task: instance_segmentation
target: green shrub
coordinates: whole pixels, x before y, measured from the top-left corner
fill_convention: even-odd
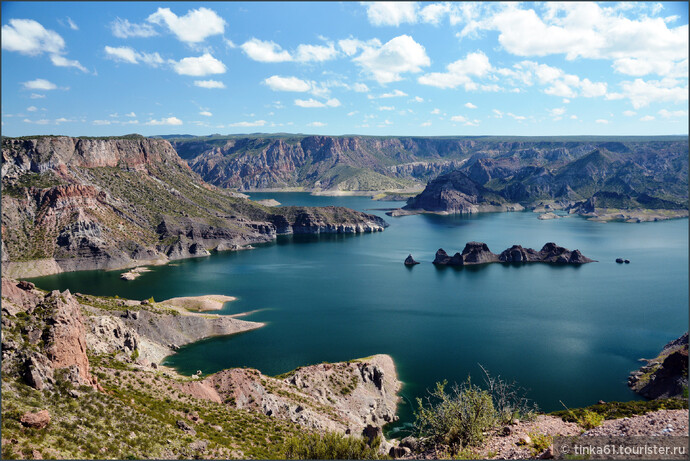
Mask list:
[[[364,438],[345,436],[339,433],[329,432],[324,435],[316,434],[306,434],[291,438],[287,441],[284,454],[285,459],[381,459],[383,458],[378,454],[378,450],[381,440],[378,436],[369,446]]]
[[[532,448],[531,446],[532,455],[536,457],[536,456],[545,451],[548,447],[552,445],[553,441],[553,437],[546,434],[534,432],[527,433],[532,441]]]
[[[454,385],[450,394],[445,391],[447,381],[436,384],[436,388],[426,399],[426,404],[421,398],[417,399],[418,409],[415,413],[416,420],[414,424],[417,436],[428,438],[434,443],[449,446],[452,455],[462,448],[468,445],[479,445],[484,439],[484,432],[496,424],[496,415],[491,396],[488,392],[471,383],[470,378],[460,386]]]
[[[604,416],[598,413],[589,410],[585,410],[579,418],[578,416],[577,423],[582,427],[587,430],[592,429],[601,425],[604,420]]]
[[[491,395],[499,424],[508,424],[514,419],[526,421],[534,420],[539,410],[537,405],[526,397],[526,390],[518,386],[516,382],[509,382],[504,380],[499,376],[493,377],[480,363],[480,367],[484,374],[484,380],[487,390]]]
[[[642,400],[638,400],[626,402],[608,402],[594,405],[584,408],[570,409],[560,410],[549,414],[560,417],[565,421],[570,422],[577,422],[584,417],[584,413],[587,411],[593,412],[603,416],[605,420],[615,419],[644,414],[662,409],[688,409],[688,401],[683,399],[675,399],[659,399],[648,401]]]

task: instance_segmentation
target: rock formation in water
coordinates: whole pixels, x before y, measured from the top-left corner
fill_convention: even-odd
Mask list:
[[[461,266],[496,262],[511,263],[519,263],[536,262],[562,264],[581,264],[595,261],[586,257],[578,250],[571,251],[552,243],[546,243],[540,251],[529,248],[524,248],[519,245],[514,245],[498,255],[490,251],[487,245],[481,242],[468,242],[462,253],[456,253],[451,257],[442,249],[438,249],[433,263],[439,265]]]
[[[655,359],[647,360],[647,364],[632,373],[628,379],[628,384],[631,389],[646,398],[653,399],[674,397],[683,399],[683,391],[687,392],[688,382],[688,334],[687,332],[679,338],[668,343]]]
[[[227,190],[222,190],[203,182],[178,155],[167,141],[136,136],[91,139],[48,136],[33,138],[2,138],[2,258],[3,274],[11,276],[33,276],[72,270],[127,267],[144,264],[160,264],[170,260],[208,255],[210,250],[240,248],[252,243],[268,242],[281,233],[356,233],[382,231],[387,224],[379,217],[339,207],[314,208],[306,207],[265,207]]]
[[[415,260],[414,259],[411,254],[404,260],[404,264],[408,266],[412,266],[418,264],[420,263]]]

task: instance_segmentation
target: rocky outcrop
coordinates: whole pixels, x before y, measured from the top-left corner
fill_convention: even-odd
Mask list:
[[[647,360],[647,364],[636,371],[632,372],[628,380],[628,385],[636,392],[649,399],[666,398],[682,398],[683,389],[687,389],[688,383],[688,334],[687,332],[679,338],[668,343],[656,358]]]
[[[279,233],[362,233],[382,230],[386,225],[379,217],[346,209],[320,209],[304,207],[265,207],[229,191],[220,190],[203,182],[180,158],[166,140],[129,136],[123,138],[89,139],[59,137],[21,138],[2,138],[2,217],[3,273],[14,277],[43,275],[57,272],[90,269],[116,269],[148,264],[160,264],[176,259],[206,256],[212,251],[246,247],[251,244],[272,241]]]
[[[42,429],[46,427],[50,424],[51,419],[48,410],[42,410],[35,413],[28,412],[22,415],[20,419],[21,424],[27,427],[37,429]]]
[[[235,369],[222,371],[205,378],[200,384],[208,390],[216,390],[219,399],[237,407],[261,412],[270,416],[289,420],[309,428],[321,430],[332,430],[358,435],[368,426],[379,427],[396,419],[395,415],[400,383],[397,378],[394,363],[389,355],[376,355],[371,357],[344,363],[330,363],[301,367],[283,377],[275,378],[262,375],[255,369]],[[212,394],[208,399],[217,400]],[[197,395],[204,395],[200,390]]]
[[[524,248],[519,245],[515,245],[498,255],[491,252],[486,244],[481,242],[468,242],[462,253],[456,253],[451,257],[442,249],[438,249],[433,263],[437,265],[443,265],[458,266],[490,263],[494,262],[511,263],[521,263],[536,262],[558,264],[582,264],[596,261],[582,255],[579,250],[570,251],[553,243],[546,243],[540,251],[529,248]]]
[[[407,266],[412,266],[418,264],[420,263],[415,260],[414,259],[411,254],[404,260],[404,264]]]
[[[407,204],[402,208],[402,212],[392,212],[386,213],[392,216],[423,212],[427,212],[443,214],[473,214],[482,212],[515,211],[524,209],[520,204],[510,203],[500,195],[480,185],[460,171],[455,171],[440,176],[428,184],[422,193],[409,199]]]

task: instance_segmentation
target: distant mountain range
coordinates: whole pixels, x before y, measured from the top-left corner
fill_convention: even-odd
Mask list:
[[[490,197],[491,206],[504,207],[507,203],[531,207],[543,201],[579,202],[594,199],[599,207],[628,208],[688,209],[688,138],[683,136],[635,137],[383,137],[351,136],[259,135],[191,137],[173,136],[168,139],[184,160],[208,182],[223,187],[247,190],[301,187],[310,190],[374,191],[422,188],[429,180],[431,189],[441,184],[432,182],[437,178],[448,189],[450,183],[463,182],[457,172],[470,179],[473,190],[481,185],[482,197]]]

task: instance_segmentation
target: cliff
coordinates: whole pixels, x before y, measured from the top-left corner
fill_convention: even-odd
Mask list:
[[[358,233],[384,230],[386,223],[378,217],[343,208],[271,207],[258,204],[231,192],[207,184],[181,159],[168,141],[134,136],[119,138],[85,139],[49,136],[34,138],[4,138],[2,142],[2,249],[3,273],[12,276],[33,276],[72,270],[126,267],[141,264],[159,264],[174,259],[208,255],[211,250],[241,247],[248,244],[271,241],[279,233]]]
[[[393,360],[385,354],[342,363],[326,363],[302,367],[279,377],[265,376],[255,369],[229,369],[210,375],[185,377],[162,365],[163,358],[181,345],[213,335],[238,333],[263,326],[259,323],[243,321],[226,316],[194,313],[162,303],[54,292],[46,294],[29,283],[2,278],[2,322],[3,458],[128,458],[283,458],[287,439],[306,434],[332,432],[357,436],[379,432],[384,424],[394,420],[400,387]]]
[[[529,248],[524,248],[519,245],[514,245],[499,254],[492,253],[486,244],[481,242],[468,242],[462,252],[450,257],[442,248],[437,251],[433,264],[440,265],[460,266],[500,262],[505,263],[529,263],[534,262],[558,264],[582,264],[596,261],[582,255],[579,250],[571,251],[554,243],[546,243],[540,251]]]
[[[356,190],[373,191],[421,187],[424,183],[454,171],[460,171],[477,184],[497,193],[508,203],[517,203],[531,207],[542,201],[566,202],[570,204],[586,200],[600,190],[627,195],[644,209],[656,209],[657,205],[644,200],[644,195],[671,202],[674,209],[687,209],[688,189],[688,143],[685,137],[421,137],[317,136],[289,135],[215,136],[171,138],[172,144],[195,171],[211,184],[243,190],[295,187],[317,190]]]
[[[628,380],[628,385],[636,392],[644,397],[651,399],[670,398],[682,398],[687,399],[688,377],[688,335],[687,331],[684,335],[668,343],[654,359],[646,360],[647,364],[636,371],[632,372]]]

